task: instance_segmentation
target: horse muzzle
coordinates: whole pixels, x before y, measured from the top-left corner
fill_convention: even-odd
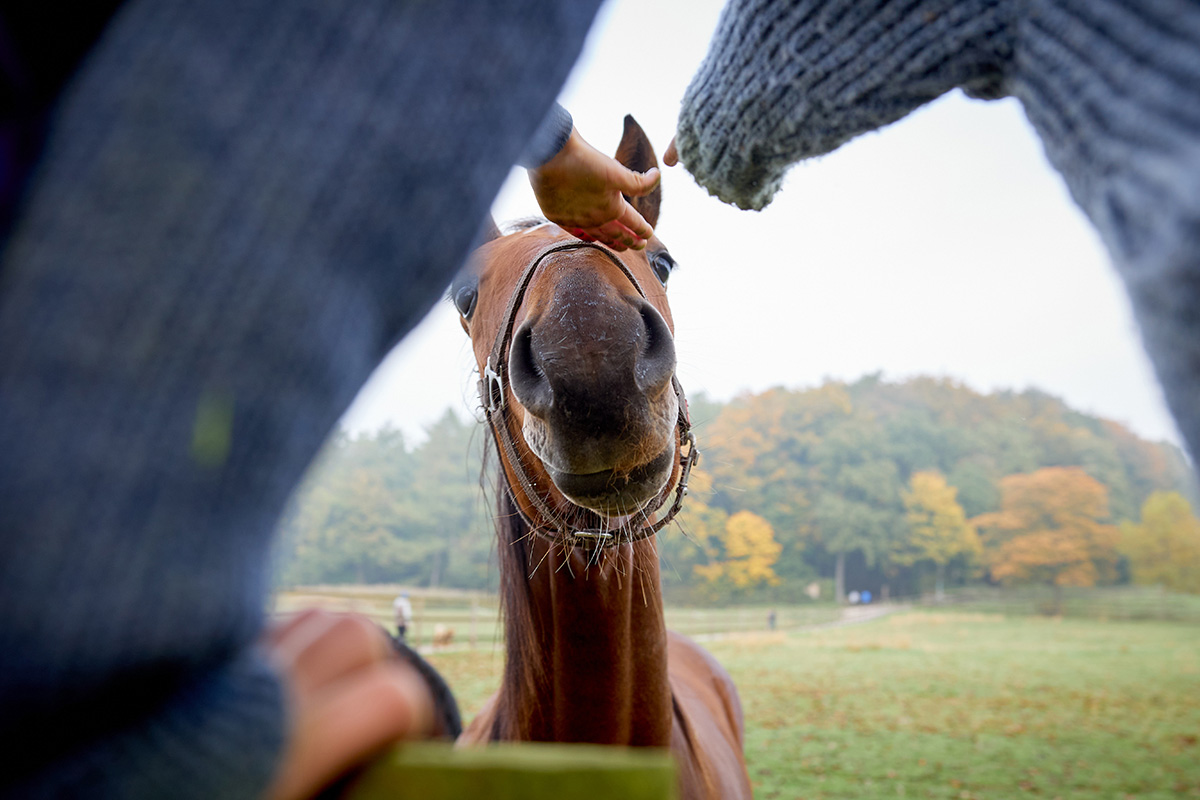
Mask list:
[[[607,469],[584,474],[558,470],[543,462],[548,474],[558,490],[573,504],[589,509],[605,517],[625,516],[639,512],[664,491],[672,476],[674,466],[677,462],[676,445],[669,438],[670,444],[651,460],[628,470]]]

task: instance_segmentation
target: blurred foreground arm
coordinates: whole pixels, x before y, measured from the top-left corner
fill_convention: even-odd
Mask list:
[[[0,576],[0,797],[147,800],[241,800],[305,790],[351,756],[325,754],[303,736],[338,718],[329,687],[311,682],[303,704],[258,643],[272,579],[271,545],[295,485],[372,370],[438,300],[470,249],[474,231],[572,66],[599,1],[526,0],[283,4],[265,0],[125,0],[56,100],[27,123],[47,136],[24,184],[5,182],[11,215],[0,222]],[[350,709],[412,697],[386,676],[359,681],[335,685]],[[420,727],[418,715],[370,722],[350,751]],[[47,11],[44,37],[32,41],[60,44],[61,18]],[[9,43],[8,3],[0,14],[0,37]],[[311,777],[292,779],[283,763],[301,765]]]

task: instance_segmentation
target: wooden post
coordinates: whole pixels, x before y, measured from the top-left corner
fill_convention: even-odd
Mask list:
[[[471,601],[470,611],[469,636],[470,650],[476,649],[477,639],[477,631],[476,626],[478,606],[477,599],[473,597]]]
[[[629,800],[677,800],[675,767],[668,750],[553,744],[495,744],[487,747],[456,749],[449,745],[414,743],[399,746],[373,764],[339,796],[353,800],[456,800],[460,798],[487,798],[491,800],[589,800],[599,797]]]

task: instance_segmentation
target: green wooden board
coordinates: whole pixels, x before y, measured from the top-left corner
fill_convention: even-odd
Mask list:
[[[677,797],[675,767],[668,750],[618,748],[587,745],[541,744],[504,744],[458,749],[446,744],[414,743],[397,747],[366,770],[342,796],[351,800],[551,800],[596,800],[600,798],[620,798],[624,800],[673,800]]]

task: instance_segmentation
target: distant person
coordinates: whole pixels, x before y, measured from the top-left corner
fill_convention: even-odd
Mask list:
[[[767,621],[768,623],[768,629],[772,631],[776,630],[777,618],[776,611],[777,610],[773,609],[769,612]]]
[[[1179,0],[1143,3],[1120,0],[795,0],[788,2],[733,0],[725,8],[705,58],[682,100],[675,139],[664,154],[664,164],[681,163],[710,194],[746,210],[768,206],[792,164],[830,152],[858,135],[883,127],[956,87],[977,98],[1016,97],[1076,202],[1095,226],[1125,284],[1147,349],[1169,405],[1193,458],[1200,457],[1200,185],[1200,2]],[[1020,235],[998,222],[995,237]]]
[[[397,630],[397,636],[402,641],[406,640],[406,633],[413,620],[413,608],[407,592],[403,592],[395,598],[393,604],[394,617]]]

